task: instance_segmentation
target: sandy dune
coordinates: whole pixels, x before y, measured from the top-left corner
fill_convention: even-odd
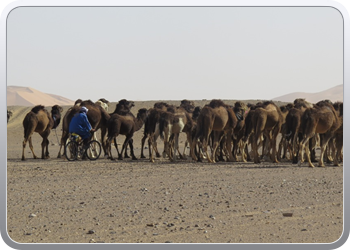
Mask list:
[[[274,98],[273,101],[293,102],[296,98],[304,98],[308,101],[312,103],[316,103],[319,101],[326,99],[333,101],[331,102],[343,101],[343,85],[338,85],[334,87],[317,93],[313,93],[297,92],[292,93],[278,97]]]
[[[47,106],[52,106],[56,104],[61,105],[73,105],[74,101],[68,99],[57,95],[51,94],[47,94],[30,87],[7,86],[7,106],[33,106],[41,104]]]

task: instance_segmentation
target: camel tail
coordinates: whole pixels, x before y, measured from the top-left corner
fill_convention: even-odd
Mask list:
[[[168,125],[168,121],[163,117],[160,117],[159,124],[159,129],[160,137],[163,141],[164,139],[164,130],[167,125]]]
[[[27,139],[34,133],[36,125],[36,117],[34,117],[34,123],[31,115],[30,113],[26,115],[23,121],[24,132],[24,136],[25,140],[29,140]]]
[[[255,131],[256,138],[258,138],[261,133],[264,129],[266,124],[267,117],[263,115],[259,115],[259,113],[255,113],[253,119],[253,124],[255,124],[254,133]]]

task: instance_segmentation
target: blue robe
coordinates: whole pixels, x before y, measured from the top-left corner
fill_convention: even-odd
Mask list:
[[[81,136],[83,140],[91,137],[90,131],[92,127],[88,120],[87,115],[84,113],[79,113],[75,115],[74,116],[69,125],[69,133],[75,133]]]

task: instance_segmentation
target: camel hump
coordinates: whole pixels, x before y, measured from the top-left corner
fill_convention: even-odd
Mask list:
[[[223,106],[221,107],[226,107],[226,105],[223,101],[218,99],[216,99],[212,100],[209,104],[209,106],[212,108],[217,108]]]
[[[41,110],[44,110],[45,108],[46,107],[42,105],[38,105],[34,107],[31,109],[31,113],[32,112],[36,114]]]
[[[269,105],[265,106],[265,109],[268,111],[277,111],[277,107],[273,104],[267,104]]]

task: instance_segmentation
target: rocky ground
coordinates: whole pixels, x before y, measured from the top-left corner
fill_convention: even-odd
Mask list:
[[[330,243],[335,241],[341,236],[343,229],[343,167],[308,168],[306,162],[301,168],[286,161],[276,164],[265,162],[258,164],[237,162],[231,163],[222,162],[214,164],[193,162],[189,159],[171,163],[166,159],[158,158],[155,163],[150,163],[148,159],[116,161],[101,158],[96,161],[83,161],[71,162],[56,158],[59,148],[55,132],[50,135],[50,160],[33,159],[28,146],[25,151],[27,161],[21,161],[23,130],[21,123],[25,114],[31,108],[19,107],[10,107],[14,114],[8,125],[7,200],[7,231],[13,241],[23,243],[42,242],[59,243],[135,243],[139,242],[148,243],[274,243]],[[136,156],[140,156],[140,139],[142,134],[140,130],[135,135]],[[35,152],[40,155],[40,136],[36,133],[33,138]],[[135,113],[139,107],[147,107],[152,104],[143,102],[135,106]],[[57,133],[59,138],[62,132],[58,128]]]

